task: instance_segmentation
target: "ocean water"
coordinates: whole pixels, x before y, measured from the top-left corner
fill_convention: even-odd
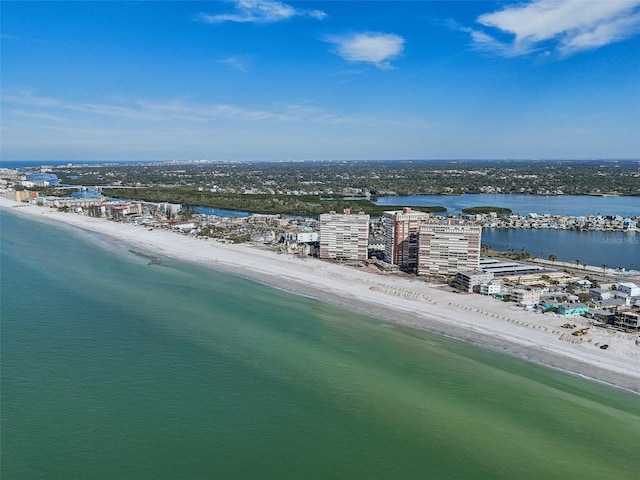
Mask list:
[[[381,321],[232,276],[163,258],[161,265],[147,265],[147,259],[130,253],[127,246],[84,232],[66,230],[0,211],[1,311],[2,479],[409,479],[636,479],[639,467],[640,397],[632,394],[438,336],[391,326]]]

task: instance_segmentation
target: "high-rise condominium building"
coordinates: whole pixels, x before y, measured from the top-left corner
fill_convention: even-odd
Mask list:
[[[427,221],[430,216],[427,212],[413,211],[410,207],[406,207],[401,210],[387,211],[383,213],[383,223],[385,231],[385,262],[399,266],[400,269],[406,271],[415,271],[418,263],[418,238],[420,226]]]
[[[368,248],[369,222],[370,216],[361,212],[357,214],[351,214],[350,210],[346,209],[343,214],[339,214],[332,212],[320,215],[320,259],[326,259],[349,260],[367,260],[368,256]]]
[[[436,224],[432,225],[421,225],[419,233],[419,252],[418,275],[430,275],[437,274],[452,275],[461,270],[477,270],[479,266],[481,239],[481,226],[471,225],[451,225]]]

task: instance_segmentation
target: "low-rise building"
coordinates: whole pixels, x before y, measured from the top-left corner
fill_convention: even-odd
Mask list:
[[[501,293],[501,281],[491,281],[480,284],[480,288],[479,293],[483,295],[495,295]]]
[[[456,272],[455,285],[462,290],[469,292],[480,290],[480,285],[489,282],[493,279],[493,274],[489,272],[484,272],[477,270],[468,270],[464,271]]]
[[[585,316],[592,319],[597,322],[608,324],[615,324],[616,315],[612,312],[604,310],[595,309],[589,309],[589,312]]]
[[[541,300],[537,305],[538,309],[544,312],[554,309],[556,306],[556,302],[551,299],[544,299],[546,300]]]
[[[538,303],[540,299],[540,295],[539,291],[534,290],[520,289],[515,289],[511,291],[511,299],[521,305],[533,305]]]
[[[143,210],[141,202],[109,202],[105,204],[107,217],[117,221],[123,221],[129,216],[141,215],[143,212]]]
[[[619,313],[618,319],[616,323],[622,326],[629,328],[633,328],[637,329],[640,328],[640,313],[633,311],[624,311]]]
[[[640,287],[633,283],[629,282],[624,282],[626,283],[619,283],[617,286],[617,290],[621,292],[625,293],[629,296],[633,297],[636,296],[640,296]]]
[[[4,192],[3,196],[8,199],[20,202],[24,202],[28,200],[37,198],[38,192],[34,191],[30,191],[25,189],[21,190],[13,190],[9,189]]]
[[[562,277],[564,273],[544,266],[532,264],[527,264],[515,261],[492,257],[482,257],[479,261],[479,270],[493,273],[495,278],[516,280],[524,282],[531,281],[538,281],[546,277]]]
[[[611,291],[611,290],[599,288],[591,288],[588,293],[592,297],[597,300],[606,300],[612,298],[614,292]]]
[[[292,243],[313,243],[319,241],[319,233],[311,231],[291,230],[284,233],[285,241]]]
[[[630,304],[630,300],[623,298],[609,298],[611,299],[599,300],[595,300],[590,302],[599,309],[606,310],[615,311],[617,308],[631,305]]]
[[[82,201],[80,202],[92,201],[93,203],[85,204],[82,211],[87,215],[93,217],[112,219],[116,221],[124,221],[127,217],[132,216],[141,215],[143,212],[142,202],[137,202],[121,201],[111,202],[99,199],[86,198],[88,199],[76,200],[75,202]]]
[[[561,303],[556,306],[556,313],[562,315],[581,315],[586,313],[590,310],[585,304],[579,303]]]
[[[87,211],[93,206],[98,205],[102,205],[104,202],[104,200],[99,198],[91,198],[77,199],[69,197],[47,197],[47,204],[51,207],[58,208],[79,209],[83,211],[86,209]]]

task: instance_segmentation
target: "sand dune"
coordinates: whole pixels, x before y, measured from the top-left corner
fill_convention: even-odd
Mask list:
[[[82,228],[124,241],[147,251],[223,270],[299,294],[307,295],[380,318],[390,323],[427,330],[468,341],[534,362],[570,372],[640,393],[640,346],[635,343],[639,336],[593,328],[585,337],[575,337],[559,326],[567,321],[564,317],[528,312],[516,306],[479,295],[458,294],[432,287],[418,278],[383,275],[364,269],[350,267],[314,259],[286,255],[246,245],[230,245],[211,240],[196,239],[172,232],[119,223],[56,211],[45,207],[18,204],[10,200],[0,199],[0,208],[45,221]],[[570,322],[587,328],[588,322],[583,317],[571,317]],[[609,344],[607,351],[599,349],[600,344]]]

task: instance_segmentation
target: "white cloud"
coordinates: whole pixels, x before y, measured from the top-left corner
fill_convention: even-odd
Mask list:
[[[219,63],[227,66],[231,69],[241,72],[247,72],[250,59],[248,56],[232,55],[232,56],[216,60]]]
[[[341,158],[393,158],[390,146],[399,144],[388,139],[422,138],[422,134],[429,128],[422,116],[390,111],[361,112],[334,110],[309,103],[271,103],[257,106],[194,101],[182,98],[165,100],[125,99],[86,101],[67,98],[42,96],[28,90],[12,90],[3,94],[1,101],[4,115],[2,124],[3,154],[6,158],[79,159],[105,159],[224,158],[235,159]]]
[[[580,32],[563,41],[561,45],[561,52],[568,54],[578,51],[596,48],[611,43],[618,41],[632,35],[640,30],[640,11],[632,15],[621,17],[597,26],[590,30]]]
[[[514,36],[511,41],[503,41],[485,32],[469,29],[474,43],[478,48],[506,56],[525,55],[547,47],[550,42],[560,54],[565,56],[586,50],[598,48],[611,43],[617,42],[634,35],[640,31],[640,0],[534,0],[525,4],[509,6],[500,11],[481,15],[477,20],[483,26],[496,29]]]
[[[119,129],[126,125],[135,128],[200,128],[217,128],[236,126],[245,129],[254,129],[272,128],[276,125],[286,130],[291,125],[312,125],[326,127],[354,127],[383,128],[424,129],[429,127],[422,118],[390,112],[380,112],[375,114],[359,112],[338,112],[306,103],[275,103],[262,107],[215,103],[198,103],[177,99],[160,102],[144,100],[125,101],[121,100],[110,103],[90,102],[77,102],[49,97],[38,96],[27,90],[7,92],[2,99],[5,114],[4,124],[42,129],[73,128],[100,128],[110,124]],[[14,108],[17,104],[22,108]]]
[[[157,121],[184,120],[198,122],[208,121],[220,118],[246,120],[258,120],[287,121],[292,120],[286,111],[275,109],[271,110],[247,107],[230,104],[200,104],[190,103],[180,100],[172,100],[164,102],[135,101],[114,103],[72,102],[55,98],[38,96],[29,91],[7,92],[3,99],[4,103],[27,106],[32,108],[32,115],[37,114],[42,116],[46,114],[54,115],[58,112],[74,112],[95,116],[116,117],[122,119],[148,121]],[[24,111],[21,115],[26,116]]]
[[[296,16],[308,17],[318,19],[322,19],[328,16],[325,12],[318,10],[311,10],[297,9],[290,5],[281,2],[269,0],[234,0],[236,11],[231,13],[213,15],[204,13],[199,14],[197,17],[200,21],[213,24],[227,22],[250,23],[271,23],[289,19]]]
[[[43,112],[34,112],[14,109],[9,111],[9,113],[18,116],[27,118],[58,122],[65,122],[69,119],[59,116],[53,115]]]
[[[403,51],[404,45],[404,39],[398,35],[373,32],[359,33],[341,36],[327,36],[324,40],[335,45],[335,53],[344,59],[350,62],[362,62],[371,63],[379,68],[384,69],[391,68],[389,61],[395,58]]]

